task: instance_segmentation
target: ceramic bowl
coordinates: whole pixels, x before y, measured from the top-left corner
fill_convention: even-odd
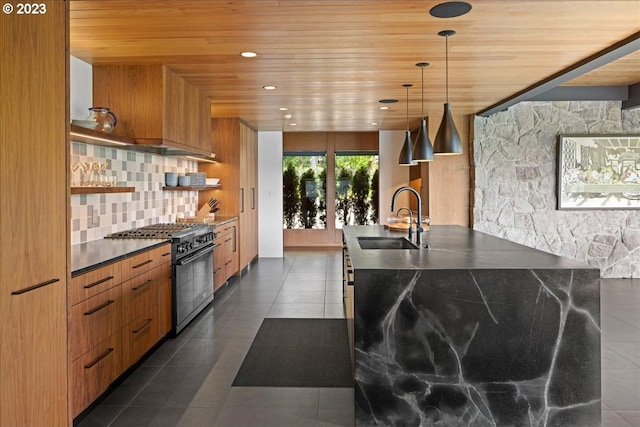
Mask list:
[[[188,186],[192,183],[191,182],[190,176],[179,176],[178,179],[178,185],[181,186]]]
[[[178,174],[176,173],[167,172],[166,174],[165,172],[165,185],[168,186],[177,186],[178,184]]]

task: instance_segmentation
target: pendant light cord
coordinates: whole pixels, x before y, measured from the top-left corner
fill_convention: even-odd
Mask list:
[[[422,110],[422,119],[424,119],[424,67],[421,67],[422,73],[421,72],[422,76],[421,91],[422,93],[421,98]]]
[[[406,86],[406,101],[407,99],[406,108],[406,127],[409,132],[409,121],[408,117],[409,113],[409,105],[408,94],[409,86]]]
[[[448,103],[448,36],[449,38],[448,34],[445,38],[446,42],[446,103]]]

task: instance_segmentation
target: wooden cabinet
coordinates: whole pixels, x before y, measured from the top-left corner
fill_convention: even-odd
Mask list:
[[[217,215],[226,216],[237,216],[239,220],[237,232],[238,254],[238,270],[242,270],[258,256],[258,220],[257,145],[257,132],[236,118],[213,118],[211,122],[212,151],[216,151],[216,156],[219,162],[214,164],[204,163],[199,163],[199,171],[206,173],[208,177],[220,178],[221,190],[203,191],[199,193],[199,206],[204,205],[212,196],[217,196],[220,203],[220,210]]]
[[[216,239],[213,241],[216,246],[214,253],[214,291],[218,290],[226,281],[238,271],[238,252],[237,235],[236,231],[238,226],[238,220],[233,220],[216,228]]]
[[[209,130],[210,126],[210,100],[197,89],[167,67],[159,64],[147,65],[93,65],[93,101],[95,105],[107,105],[118,116],[118,122],[113,131],[114,135],[135,139],[137,144],[170,147],[204,155],[211,155]]]
[[[74,416],[92,402],[123,372],[122,365],[121,336],[119,330],[117,332],[95,346],[90,350],[71,363],[69,374],[69,385],[72,392],[69,399]]]
[[[69,282],[68,298],[69,302],[69,339],[68,346],[69,364],[69,397],[71,418],[75,417],[100,396],[114,380],[139,359],[171,329],[171,268],[170,245],[167,244],[102,267],[72,278]]]
[[[166,264],[170,262],[170,249],[168,244],[159,248],[145,252],[125,260],[123,269],[128,280],[122,284],[123,291],[122,316],[122,330],[123,364],[125,368],[137,362],[164,334],[161,329],[166,321],[166,312],[160,311],[172,308],[165,305],[166,301],[160,301],[161,294],[166,299],[167,269]]]
[[[69,397],[71,417],[75,417],[103,392],[122,372],[121,315],[122,296],[121,291],[121,275],[122,263],[115,263],[72,278],[69,283],[69,337],[68,350],[70,366],[69,373]]]
[[[257,149],[257,133],[248,127],[242,124],[241,129],[240,160],[240,178],[241,202],[241,209],[239,217],[240,239],[240,266],[243,268],[258,256],[258,193],[257,171],[258,167],[257,160],[258,156]]]
[[[67,297],[69,228],[69,199],[67,187],[67,159],[69,148],[66,142],[68,116],[66,102],[68,90],[67,70],[69,60],[66,43],[68,28],[68,2],[44,1],[47,13],[36,16],[0,14],[0,124],[0,179],[3,184],[0,188],[0,342],[0,425],[16,427],[27,426],[69,426],[67,399]]]

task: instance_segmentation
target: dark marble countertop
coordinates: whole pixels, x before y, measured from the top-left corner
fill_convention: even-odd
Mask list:
[[[382,226],[372,226],[347,226],[343,228],[343,235],[355,270],[364,269],[380,269],[403,270],[407,269],[424,270],[468,269],[596,269],[589,265],[518,244],[461,226],[449,225],[432,225],[428,231],[422,233],[422,249],[361,249],[357,237],[407,237],[407,233],[387,230]],[[429,249],[423,248],[428,243]]]
[[[71,263],[72,277],[111,263],[170,242],[166,239],[102,239],[71,246]]]

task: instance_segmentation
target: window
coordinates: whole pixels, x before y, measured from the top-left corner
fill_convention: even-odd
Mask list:
[[[378,174],[379,164],[378,153],[358,151],[354,152],[336,152],[335,171],[336,182],[335,203],[335,229],[341,229],[343,225],[353,225],[357,224],[364,225],[378,223],[379,207]]]
[[[284,218],[283,229],[326,229],[326,152],[314,152],[292,153],[288,152],[283,155],[283,210]]]

